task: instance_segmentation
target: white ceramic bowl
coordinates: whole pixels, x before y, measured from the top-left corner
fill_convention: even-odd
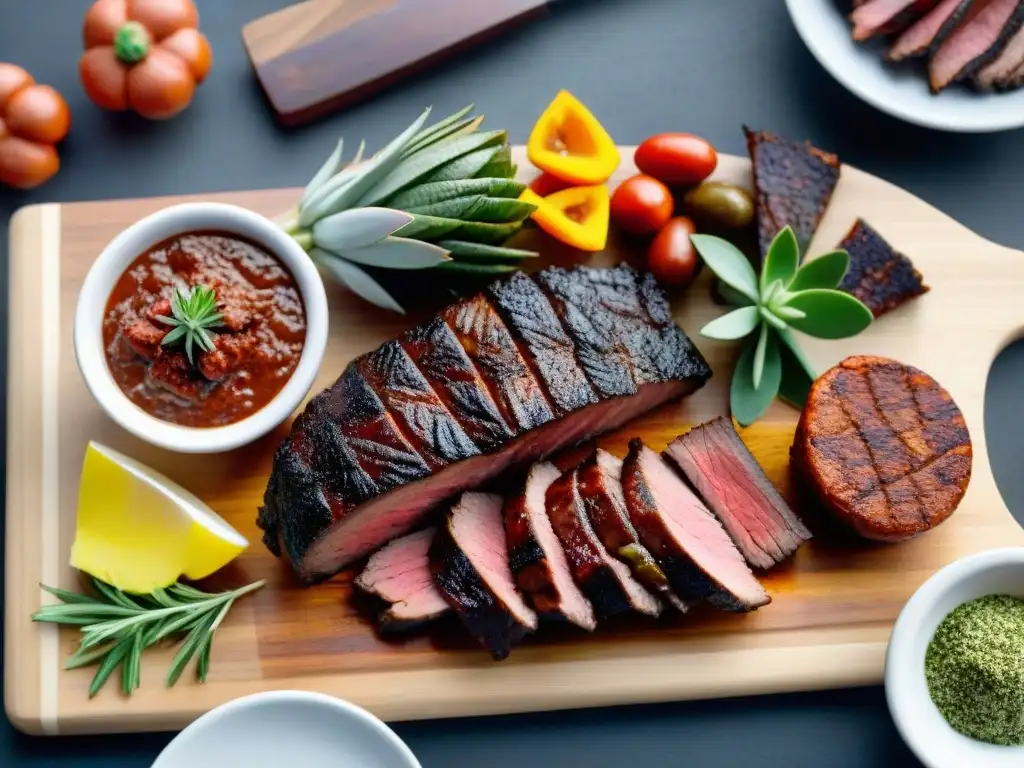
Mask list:
[[[919,59],[896,66],[888,64],[881,58],[885,47],[877,44],[859,44],[852,40],[850,24],[842,9],[851,4],[834,0],[786,0],[787,7],[798,32],[809,49],[827,71],[851,92],[884,112],[918,125],[955,132],[992,132],[1024,126],[1024,88],[1008,93],[977,93],[956,83],[936,96],[930,93],[925,69]]]
[[[223,768],[238,766],[248,768],[402,768],[422,768],[411,751],[382,721],[355,705],[327,695],[297,691],[276,691],[256,694],[237,699],[212,710],[189,725],[162,751],[151,768]]]
[[[282,423],[301,402],[313,384],[325,352],[328,330],[327,300],[323,282],[314,264],[298,244],[269,219],[237,206],[218,203],[187,203],[166,208],[140,220],[122,232],[107,245],[88,272],[80,292],[76,309],[74,335],[76,359],[85,382],[95,399],[113,420],[140,439],[169,450],[185,453],[215,453],[231,450],[261,437]],[[107,302],[114,285],[131,262],[149,248],[175,235],[201,230],[230,232],[251,240],[264,247],[288,268],[295,280],[305,306],[307,329],[304,347],[295,371],[282,389],[269,404],[243,420],[223,427],[195,428],[176,425],[152,416],[133,403],[120,389],[110,373],[105,356],[102,335],[102,320]]]
[[[1024,548],[1006,548],[989,551],[957,561],[939,571],[919,588],[901,611],[891,636],[886,659],[885,674],[886,695],[890,711],[901,736],[923,764],[930,768],[1018,768],[1024,764],[1024,747],[1005,747],[980,742],[962,735],[950,727],[930,698],[924,671],[924,662],[926,650],[940,622],[956,607],[971,600],[990,594],[1009,594],[1024,599]]]

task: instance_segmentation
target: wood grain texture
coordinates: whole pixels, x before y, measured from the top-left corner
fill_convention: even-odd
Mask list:
[[[250,22],[242,30],[243,43],[261,84],[280,122],[296,126],[338,108],[349,106],[510,27],[545,14],[546,0],[378,0],[307,0]]]
[[[371,615],[351,600],[351,572],[314,588],[305,588],[262,546],[254,522],[275,448],[285,428],[242,450],[218,456],[175,456],[137,441],[108,420],[90,398],[74,364],[71,322],[78,287],[99,251],[118,231],[149,212],[192,197],[85,203],[22,210],[12,222],[7,527],[6,704],[18,728],[31,731],[83,732],[174,729],[233,697],[263,690],[288,688],[324,691],[354,701],[388,720],[497,713],[796,690],[880,682],[886,643],[894,619],[909,595],[935,570],[960,557],[995,546],[1024,544],[1024,534],[1007,512],[992,478],[982,429],[984,384],[993,358],[1024,324],[1017,288],[1024,280],[1023,254],[987,242],[916,198],[885,182],[847,166],[811,252],[832,248],[860,215],[920,268],[933,291],[882,318],[863,335],[841,342],[806,341],[805,349],[821,370],[849,354],[883,354],[920,367],[949,389],[963,411],[976,448],[973,478],[961,507],[948,522],[929,534],[901,545],[852,545],[826,536],[815,539],[764,580],[774,603],[753,614],[738,617],[707,610],[658,621],[635,618],[609,622],[592,635],[546,627],[503,662],[493,663],[457,626],[445,625],[425,634],[388,642],[376,636]],[[86,696],[91,670],[53,673],[60,660],[45,653],[47,628],[32,625],[27,616],[39,604],[44,562],[54,562],[60,587],[76,585],[68,562],[82,454],[89,438],[108,444],[154,467],[197,493],[250,539],[252,547],[209,583],[216,589],[266,577],[269,586],[239,603],[217,635],[209,681],[201,687],[185,679],[169,691],[162,686],[172,648],[146,653],[140,690],[127,700],[111,685],[91,702]],[[663,407],[601,441],[622,456],[629,436],[640,435],[658,450],[691,424],[725,413],[735,345],[696,337],[699,327],[723,311],[709,300],[709,275],[674,302],[675,316],[696,339],[716,374],[708,386],[689,399]],[[331,340],[314,392],[330,384],[348,361],[417,321],[369,307],[331,285]],[[777,402],[762,421],[742,433],[773,481],[791,498],[787,457],[798,413]],[[274,215],[293,204],[296,189],[204,195]],[[44,451],[58,456],[58,535],[45,535]],[[39,322],[47,290],[61,297],[56,355],[47,368]],[[750,185],[748,161],[723,156],[717,177]],[[45,448],[42,427],[47,409],[57,415],[57,445]],[[44,271],[39,253],[59,238],[59,270]],[[632,255],[624,243],[613,241],[598,263]],[[539,239],[548,260],[566,261],[567,252]],[[73,650],[76,632],[59,633],[59,656]],[[49,401],[39,385],[45,369],[57,374]],[[45,701],[54,701],[53,722],[46,720]],[[622,179],[636,170],[626,161],[617,176]]]

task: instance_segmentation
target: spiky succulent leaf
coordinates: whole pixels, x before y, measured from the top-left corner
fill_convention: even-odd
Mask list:
[[[482,222],[500,223],[524,220],[534,212],[537,206],[531,203],[524,201],[481,196],[476,202],[462,217],[471,221]]]
[[[378,307],[405,315],[404,308],[375,280],[366,272],[354,264],[331,254],[315,249],[311,253],[315,260],[336,279],[357,295]]]
[[[511,148],[506,144],[496,153],[489,160],[475,175],[477,177],[488,177],[511,178],[515,178],[517,167],[512,163],[511,156]]]
[[[335,149],[306,186],[300,198],[299,205],[300,208],[307,203],[309,199],[324,183],[338,172],[342,166],[342,161],[344,142],[343,138],[338,141]]]
[[[413,141],[406,149],[402,156],[408,157],[428,147],[446,139],[473,133],[480,128],[484,121],[483,115],[456,122],[448,126],[420,142]]]
[[[458,239],[468,240],[491,245],[500,245],[521,230],[523,225],[522,221],[500,223],[463,222],[456,232]]]
[[[436,244],[449,251],[452,257],[458,260],[464,260],[480,262],[505,261],[517,261],[530,258],[535,258],[539,256],[538,252],[528,250],[487,245],[479,243],[454,240],[442,240]]]
[[[444,218],[467,220],[472,220],[467,215],[481,200],[485,199],[484,195],[473,195],[460,197],[432,204],[407,209],[409,213]]]
[[[428,241],[441,239],[444,235],[457,231],[462,225],[463,221],[455,219],[450,219],[414,214],[414,220],[396,232],[398,236]]]
[[[471,104],[458,111],[421,130],[410,142],[410,146],[418,144],[430,143],[431,138],[439,135],[450,126],[462,120],[473,110],[475,105]]]
[[[441,270],[469,275],[482,276],[498,276],[508,274],[517,271],[518,267],[514,265],[493,263],[487,264],[458,261],[453,260],[440,265],[437,268]]]
[[[411,210],[456,198],[473,195],[484,195],[500,198],[518,198],[525,188],[524,184],[502,178],[483,178],[438,182],[416,185],[386,200],[387,206],[403,210]]]
[[[343,253],[377,243],[412,221],[413,217],[410,213],[386,208],[368,207],[343,211],[326,217],[316,222],[313,227],[313,239],[316,246],[335,253]]]
[[[422,180],[422,183],[428,183],[444,181],[456,181],[470,178],[488,176],[493,178],[494,174],[482,174],[481,170],[485,168],[493,156],[500,151],[499,147],[489,146],[458,158],[441,167]]]
[[[364,247],[334,252],[343,258],[364,265],[394,269],[411,270],[432,268],[450,260],[446,249],[430,243],[401,237],[387,237],[380,241]]]

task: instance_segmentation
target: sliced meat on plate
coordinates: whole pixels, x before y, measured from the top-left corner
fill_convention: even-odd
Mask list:
[[[891,61],[898,61],[913,57],[927,55],[938,47],[957,27],[960,22],[972,7],[983,0],[942,0],[934,9],[900,35],[888,51],[886,58]]]
[[[895,250],[874,230],[864,220],[857,220],[854,225],[838,247],[847,251],[850,257],[850,266],[839,287],[853,295],[868,307],[876,317],[894,309],[908,300],[926,293],[929,289],[923,282],[923,277],[914,267],[910,259]]]
[[[768,569],[790,557],[803,542],[811,538],[811,533],[792,511],[737,433],[730,419],[720,417],[696,427],[673,441],[666,450],[667,455],[676,464],[724,526],[749,563],[757,568]]]
[[[672,589],[664,573],[646,547],[642,544],[629,519],[621,484],[622,460],[603,449],[599,449],[578,468],[578,487],[588,519],[598,538],[608,552],[629,566],[634,577],[649,590],[682,612],[686,611],[688,606]]]
[[[864,41],[874,37],[898,33],[930,11],[936,6],[939,0],[870,0],[856,8],[850,16],[850,20],[853,24],[853,40]]]
[[[516,589],[509,563],[506,538],[502,516],[502,499],[496,495],[468,492],[460,497],[444,520],[430,550],[430,566],[437,585],[446,600],[472,635],[498,660],[504,659],[522,638],[537,628],[537,616]]]
[[[990,63],[985,66],[974,75],[972,82],[980,90],[987,91],[996,90],[1004,87],[1013,80],[1014,73],[1024,65],[1024,26],[1021,26],[1013,36],[999,55]]]
[[[929,61],[929,81],[932,91],[937,93],[952,83],[971,76],[998,56],[1020,28],[1024,18],[1024,0],[983,0],[972,6],[959,25],[935,51]]]
[[[394,540],[370,557],[365,567],[355,581],[356,587],[386,604],[379,617],[381,632],[390,632],[414,629],[452,611],[436,584],[430,570],[428,553],[437,528],[428,528]]]
[[[556,466],[548,462],[538,462],[530,468],[523,491],[507,500],[503,510],[510,565],[517,585],[529,598],[543,618],[557,617],[592,631],[597,626],[593,608],[574,581],[566,556],[554,532],[545,507],[545,495],[549,486],[562,474]]]
[[[630,518],[642,541],[655,557],[677,594],[690,600],[705,600],[716,607],[729,611],[749,611],[770,603],[770,597],[754,576],[743,557],[721,524],[663,459],[636,438],[630,444],[630,451],[623,465],[623,487]]]
[[[577,470],[571,470],[564,473],[548,487],[546,495],[546,508],[553,529],[564,550],[575,581],[591,601],[600,618],[608,618],[618,614],[633,611],[653,616],[659,615],[662,607],[660,602],[634,579],[628,566],[611,556],[601,543],[589,522],[579,490]]]

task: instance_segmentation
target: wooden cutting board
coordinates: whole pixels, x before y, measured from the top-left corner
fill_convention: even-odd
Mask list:
[[[1024,324],[1019,285],[1024,285],[1024,254],[987,242],[912,195],[853,168],[844,167],[838,190],[813,246],[816,254],[834,246],[859,215],[916,262],[933,291],[883,318],[857,338],[840,342],[806,341],[806,351],[822,370],[850,353],[889,355],[928,371],[949,389],[963,410],[974,441],[974,475],[960,509],[946,524],[914,541],[897,545],[847,545],[815,539],[765,579],[774,602],[756,613],[740,616],[699,610],[685,617],[613,620],[593,634],[547,628],[497,664],[455,625],[391,642],[376,637],[371,617],[352,605],[349,573],[317,587],[305,588],[262,546],[254,520],[276,446],[285,428],[243,450],[220,456],[179,456],[151,448],[118,429],[93,403],[76,369],[72,346],[72,320],[77,291],[93,259],[118,231],[149,212],[185,199],[222,199],[271,215],[291,207],[296,190],[227,193],[218,195],[35,206],[19,211],[12,220],[6,583],[6,708],[20,729],[42,733],[177,729],[210,708],[243,694],[285,688],[323,691],[349,699],[390,720],[488,714],[872,684],[882,680],[884,648],[893,622],[906,599],[929,575],[953,560],[984,549],[1024,543],[1024,534],[1005,509],[992,476],[983,433],[983,396],[990,363]],[[86,694],[92,671],[63,672],[60,663],[75,645],[76,631],[32,624],[28,617],[44,598],[39,583],[71,587],[77,582],[67,563],[73,534],[78,480],[84,447],[90,438],[112,446],[167,474],[198,494],[250,538],[252,547],[212,581],[212,587],[235,586],[265,577],[269,585],[238,604],[216,636],[209,682],[201,687],[184,678],[170,691],[162,686],[172,649],[146,652],[142,689],[126,699],[110,685],[91,701]],[[680,403],[665,406],[602,441],[621,456],[629,436],[640,435],[658,450],[689,425],[724,413],[735,345],[698,338],[699,327],[723,311],[709,301],[709,275],[675,302],[676,318],[696,339],[716,374],[706,388]],[[349,360],[402,330],[411,320],[379,311],[332,286],[330,345],[315,390],[330,384]],[[788,493],[787,455],[798,412],[776,402],[767,416],[743,435],[774,481]],[[749,185],[749,161],[723,156],[718,177]],[[634,172],[627,147],[619,179]],[[613,244],[603,259],[628,253],[623,245]]]

